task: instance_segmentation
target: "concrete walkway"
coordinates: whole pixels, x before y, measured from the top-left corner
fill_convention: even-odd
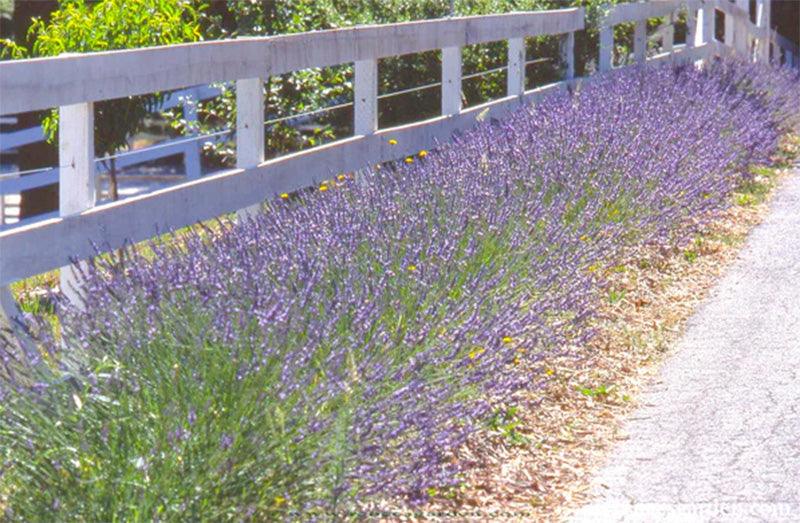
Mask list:
[[[575,514],[573,522],[668,522],[720,521],[741,523],[751,521],[800,522],[800,173],[796,173],[778,192],[767,220],[753,231],[739,259],[691,319],[676,355],[666,362],[656,383],[643,395],[642,408],[627,422],[626,431],[630,437],[614,448],[605,469],[596,477],[593,489],[598,498]]]

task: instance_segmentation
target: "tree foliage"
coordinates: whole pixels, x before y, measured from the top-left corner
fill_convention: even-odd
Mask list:
[[[196,41],[203,39],[203,12],[207,6],[201,0],[102,0],[93,4],[83,0],[62,0],[58,10],[52,13],[49,20],[35,19],[27,35],[28,45],[22,46],[8,41],[4,42],[4,55],[14,58],[54,56],[66,53],[79,53],[154,46]],[[163,98],[158,93],[99,102],[95,106],[95,149],[98,156],[112,154],[126,147],[131,136],[142,129],[146,115],[157,110]],[[54,110],[42,122],[50,141],[56,140],[58,127],[58,113]]]
[[[601,12],[601,0],[455,0],[452,14],[450,0],[231,0],[206,4],[204,0],[103,0],[93,5],[84,0],[64,0],[49,21],[37,20],[30,29],[27,48],[6,43],[3,53],[14,58],[138,47],[213,39],[284,34],[365,24],[391,23],[443,17],[560,8],[583,4],[592,20]],[[352,131],[352,106],[318,114],[304,120],[284,118],[352,101],[352,65],[298,71],[264,79],[268,122],[267,151],[272,155],[312,146]],[[379,70],[380,93],[385,94],[426,85],[431,87],[380,101],[380,125],[386,127],[439,114],[439,91],[434,84],[441,80],[439,51],[382,59]],[[96,149],[101,156],[125,147],[130,136],[141,130],[145,115],[159,108],[161,97],[157,94],[98,103],[96,107]],[[199,122],[187,122],[179,109],[169,112],[171,124],[178,130],[206,133],[235,126],[235,93],[230,84],[221,84],[222,95],[214,100],[197,103]],[[535,85],[558,80],[564,70],[558,59],[559,37],[540,37],[528,40],[528,57],[542,59],[528,68],[529,81]],[[496,42],[464,48],[464,74],[476,73],[505,66],[506,42]],[[506,74],[503,70],[463,81],[463,102],[470,105],[504,95]],[[590,30],[576,38],[577,73],[583,72],[597,46],[596,34]],[[232,141],[207,146],[216,158],[228,163],[236,155]],[[57,130],[57,114],[53,113],[43,122],[52,140]]]
[[[261,36],[337,28],[361,24],[377,24],[446,17],[450,15],[450,0],[228,0],[224,7],[209,15],[211,31],[210,38],[235,38],[241,36]],[[299,71],[265,79],[265,93],[268,121],[352,101],[352,65],[345,64],[337,67]],[[309,126],[299,126],[297,120],[268,124],[267,151],[273,155],[317,144],[352,131],[352,108],[347,108],[316,115]],[[379,93],[385,94],[439,82],[441,78],[439,51],[381,59],[379,70]],[[459,16],[560,8],[580,5],[586,7],[591,21],[597,18],[607,0],[549,0],[455,0],[453,14]],[[439,90],[434,87],[382,100],[379,105],[381,128],[437,115],[439,111]],[[559,37],[529,38],[528,57],[544,59],[529,67],[528,72],[531,84],[538,85],[558,80],[563,72],[563,65],[558,60]],[[223,85],[223,94],[219,99],[199,104],[201,131],[210,132],[222,126],[232,127],[235,120],[235,92]],[[495,42],[465,48],[463,54],[465,75],[505,66],[506,42]],[[463,81],[463,99],[470,105],[505,95],[506,72],[499,71]],[[582,72],[596,53],[597,35],[591,30],[577,36],[577,72]],[[231,160],[236,152],[231,142],[210,146],[222,160]],[[187,122],[174,118],[176,127],[183,129]]]

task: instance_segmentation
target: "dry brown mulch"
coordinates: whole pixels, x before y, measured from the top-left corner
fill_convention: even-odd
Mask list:
[[[750,230],[766,216],[770,196],[789,170],[781,170],[772,180],[760,179],[767,194],[763,201],[753,201],[749,196],[733,195],[737,203],[699,227],[689,223],[694,239],[681,247],[647,246],[629,254],[628,261],[605,272],[609,286],[601,298],[603,308],[596,323],[599,333],[588,346],[579,350],[586,358],[548,361],[546,371],[552,380],[542,390],[523,393],[509,402],[517,407],[511,424],[498,430],[479,434],[463,449],[459,458],[475,464],[466,474],[462,488],[441,494],[420,510],[393,511],[375,519],[463,521],[563,521],[575,508],[588,501],[592,474],[602,466],[613,444],[626,438],[622,428],[625,418],[636,408],[639,391],[651,381],[661,362],[668,357],[696,306],[703,301],[726,268],[734,261]],[[795,139],[787,147],[790,153],[800,151],[800,140]]]

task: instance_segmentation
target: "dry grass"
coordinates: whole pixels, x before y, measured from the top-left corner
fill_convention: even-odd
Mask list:
[[[682,246],[649,245],[630,252],[625,262],[606,271],[608,287],[600,297],[601,313],[595,325],[599,332],[589,346],[581,348],[582,360],[564,358],[547,362],[545,371],[551,380],[540,390],[518,394],[507,402],[514,412],[493,429],[476,435],[457,457],[471,464],[461,488],[438,494],[432,502],[420,509],[399,509],[393,502],[373,504],[361,515],[363,519],[396,521],[425,520],[469,521],[561,521],[587,499],[592,475],[604,462],[611,446],[627,437],[621,430],[626,416],[636,408],[639,391],[646,386],[664,359],[670,354],[690,315],[737,255],[750,230],[766,216],[770,195],[787,175],[788,169],[760,170],[752,183],[733,196],[735,205],[703,224],[686,223],[687,230],[694,231],[693,240]],[[56,281],[52,275],[21,284],[15,289],[21,298],[32,297]],[[784,146],[784,162],[800,153],[800,137],[794,136]]]

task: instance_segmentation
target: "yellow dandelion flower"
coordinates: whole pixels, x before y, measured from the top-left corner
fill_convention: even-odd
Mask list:
[[[319,189],[321,192],[324,192],[328,190],[328,186],[323,184],[323,185],[320,186]]]
[[[405,159],[405,163],[410,164],[414,161],[412,157],[408,157]]]
[[[519,365],[521,360],[520,360],[519,356],[515,356],[513,361],[514,365]]]
[[[289,198],[289,194],[287,193],[282,193],[281,195],[280,193],[280,198],[285,200]]]
[[[485,351],[485,349],[480,347],[476,347],[476,348],[469,352],[468,356],[471,360],[476,358]]]
[[[502,338],[502,342],[508,344],[513,342],[513,340],[511,337],[507,336],[506,336]]]
[[[395,139],[389,139],[388,142],[391,145],[397,145],[398,141]]]
[[[429,153],[425,150],[421,150],[418,154],[419,157],[421,158],[425,158],[428,154]]]
[[[580,241],[584,241],[584,242],[588,240],[588,236],[584,234],[584,236],[583,234],[580,238],[579,237]]]
[[[340,182],[345,180],[346,178],[347,177],[343,174],[341,174],[337,176],[337,180],[340,181]]]
[[[416,271],[416,269],[417,269],[415,265],[410,265],[406,268],[411,272]]]
[[[552,369],[546,369],[545,373],[547,376],[551,376],[556,372]]]
[[[275,506],[280,506],[284,504],[286,500],[284,498],[280,496],[276,496],[274,499]]]

